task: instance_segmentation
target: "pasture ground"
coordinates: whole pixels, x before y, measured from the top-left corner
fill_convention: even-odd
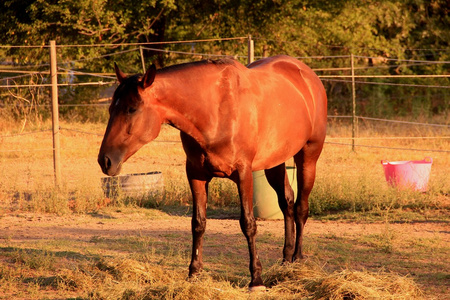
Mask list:
[[[96,279],[80,279],[90,273],[86,265],[94,264],[98,267],[102,262],[143,262],[159,267],[158,272],[165,270],[175,271],[180,281],[186,280],[191,244],[189,208],[160,210],[139,208],[102,208],[95,213],[63,215],[15,212],[2,214],[0,221],[0,287],[4,293],[1,299],[59,299],[74,298],[117,299],[128,290],[136,292],[147,287],[152,283],[120,277],[102,281],[103,287],[95,286]],[[318,264],[328,273],[344,270],[393,273],[410,278],[422,289],[425,299],[448,299],[450,237],[448,223],[444,221],[413,221],[406,223],[395,223],[380,221],[337,221],[310,219],[306,227],[305,248],[310,260]],[[205,270],[215,280],[243,289],[249,281],[247,246],[239,227],[236,211],[218,212],[210,211],[212,217],[208,220],[205,238]],[[283,241],[283,222],[279,220],[258,220],[258,246],[265,273],[272,266],[277,265],[281,256]],[[105,270],[114,274],[112,267],[104,266]],[[258,298],[266,298],[264,294]]]
[[[306,289],[317,290],[317,281],[309,275],[319,273],[327,277],[354,278],[339,286],[333,285],[331,289],[335,291],[361,281],[356,274],[364,274],[366,282],[375,282],[374,276],[396,276],[384,278],[373,290],[379,292],[387,288],[401,293],[395,299],[410,299],[416,297],[402,286],[392,284],[401,281],[419,285],[425,299],[449,299],[450,266],[450,179],[448,175],[450,140],[448,127],[434,129],[418,125],[402,128],[398,125],[381,126],[367,122],[360,124],[357,145],[374,145],[378,148],[358,146],[355,153],[346,145],[326,144],[318,165],[316,183],[310,198],[311,217],[307,224],[304,244],[306,253],[311,256],[304,264],[308,268],[294,281],[294,288],[283,285],[290,277],[284,273],[289,267],[278,269],[283,243],[283,221],[259,221],[257,244],[265,278],[272,283],[270,291],[259,295],[249,295],[246,290],[249,280],[247,245],[238,225],[238,200],[235,186],[228,180],[213,180],[210,190],[207,230],[205,240],[205,271],[197,284],[186,281],[191,249],[190,218],[191,212],[190,195],[184,169],[185,158],[177,131],[165,126],[156,141],[144,147],[124,165],[123,173],[162,171],[165,182],[165,192],[159,196],[134,202],[120,199],[111,202],[103,196],[100,185],[101,172],[96,160],[105,124],[86,124],[61,122],[62,187],[56,191],[53,185],[52,141],[49,123],[24,126],[25,131],[38,131],[32,134],[19,134],[17,124],[1,123],[0,140],[0,299],[188,299],[192,297],[202,299],[293,299],[310,295],[312,299],[319,299],[320,295],[311,296]],[[426,193],[396,190],[387,186],[379,160],[422,159],[427,156],[434,158],[429,189]],[[348,125],[336,121],[329,124],[327,142],[348,143],[351,129]],[[396,148],[441,150],[441,152],[402,150]],[[301,277],[310,280],[302,283]]]

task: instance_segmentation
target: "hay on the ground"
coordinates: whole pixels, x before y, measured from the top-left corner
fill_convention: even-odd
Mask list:
[[[272,267],[265,276],[265,284],[272,287],[270,293],[271,294],[281,293],[285,295],[299,296],[300,298],[317,299],[409,299],[421,299],[424,295],[413,280],[407,277],[385,272],[374,273],[366,271],[353,271],[348,269],[331,273],[325,272],[321,267],[316,264],[309,262],[304,263],[303,262],[286,265],[277,265]]]
[[[341,270],[330,273],[325,271],[322,267],[310,261],[282,265],[278,264],[274,265],[263,274],[264,283],[268,288],[267,292],[249,293],[245,283],[233,284],[229,281],[212,277],[208,272],[204,272],[194,280],[187,280],[186,268],[175,270],[160,265],[146,263],[130,259],[109,259],[105,258],[79,271],[66,274],[64,278],[71,286],[91,291],[88,298],[95,299],[113,298],[118,299],[175,299],[179,300],[188,299],[304,299],[312,300],[321,299],[420,299],[423,295],[412,279],[394,274],[385,272],[375,273],[364,271]]]

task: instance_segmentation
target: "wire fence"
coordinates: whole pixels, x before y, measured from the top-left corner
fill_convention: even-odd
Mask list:
[[[78,47],[113,47],[126,46],[135,48],[110,53],[80,60],[66,61],[59,63],[57,70],[57,75],[71,75],[67,77],[88,76],[98,80],[90,82],[59,82],[57,87],[108,86],[114,86],[116,82],[114,73],[98,73],[81,70],[76,70],[73,66],[80,62],[88,60],[104,59],[133,52],[140,52],[142,57],[142,50],[157,52],[174,55],[203,58],[210,58],[233,57],[241,60],[251,56],[220,54],[171,50],[150,47],[154,45],[160,45],[219,42],[228,41],[245,41],[249,37],[237,37],[235,38],[177,41],[153,43],[140,43],[85,45],[56,45],[58,49]],[[352,67],[332,67],[326,68],[318,67],[313,69],[324,82],[330,82],[353,83],[361,85],[377,85],[437,89],[449,89],[450,85],[434,84],[420,84],[372,81],[370,79],[399,79],[403,78],[418,79],[450,79],[450,74],[396,75],[384,75],[376,74],[370,75],[322,74],[326,72],[334,72],[351,71]],[[0,78],[0,90],[35,88],[48,88],[53,85],[42,79],[40,83],[19,84],[15,81],[26,76],[50,76],[50,71],[38,69],[50,66],[47,63],[32,67],[36,70],[30,70],[31,66],[11,69],[0,68],[0,74],[13,74],[10,76]],[[450,153],[450,149],[425,149],[376,145],[355,144],[355,141],[381,139],[380,137],[327,137],[326,144],[348,147],[383,149],[403,151],[436,152]],[[354,66],[352,70],[368,70],[394,68],[401,66],[414,66],[443,65],[450,64],[450,61],[411,60],[406,59],[382,58],[383,60],[397,63],[393,65],[363,66]],[[329,119],[351,119],[400,124],[408,126],[425,126],[443,129],[450,129],[450,124],[434,124],[360,116],[337,115],[339,116],[330,115]],[[384,136],[382,139],[414,140],[419,139],[435,139],[448,140],[450,136],[445,134],[437,136]],[[11,133],[0,135],[0,140],[29,135],[33,135],[51,132],[52,128],[36,131]],[[303,60],[350,59],[351,55],[338,55],[334,56],[318,56],[296,57]],[[102,133],[93,132],[60,126],[57,130],[101,137]],[[89,107],[98,108],[105,107],[109,103],[73,104],[60,103],[59,107]],[[54,148],[35,148],[31,149],[1,149],[0,153],[35,151],[54,151]],[[379,59],[379,57],[361,56],[353,56],[360,60]],[[38,46],[0,46],[0,48],[30,48]],[[156,140],[155,143],[181,143],[180,141],[162,140]],[[334,140],[344,140],[352,140],[352,144]],[[31,101],[27,101],[31,103],[22,104],[23,107],[32,106]],[[38,104],[42,107],[50,107],[52,104]],[[43,48],[50,47],[46,45],[38,47]],[[141,63],[145,66],[144,57]]]
[[[401,140],[434,139],[439,139],[446,140],[450,139],[450,136],[393,136],[371,137],[327,137],[325,144],[344,146],[352,146],[352,143],[333,142],[333,140],[351,140],[355,141],[360,140]],[[394,147],[371,145],[355,144],[356,147],[361,148],[369,148],[412,151],[433,152],[450,153],[450,149],[446,150],[440,149],[425,149],[401,147]],[[421,126],[435,127],[440,128],[450,129],[450,125],[436,124],[413,122],[365,117],[358,116],[358,119],[364,119],[392,123]],[[10,134],[0,135],[0,139],[4,139],[50,132],[53,130],[49,129],[45,129],[43,130],[39,130],[27,132],[22,132]],[[92,132],[73,128],[63,127],[59,127],[60,131],[65,131],[84,134],[85,135],[90,135],[102,137],[104,133]],[[0,150],[0,152],[12,152],[35,151],[49,151],[54,150],[53,148],[39,149],[32,149]],[[181,143],[181,140],[156,140],[152,143]],[[353,116],[328,116],[328,118],[345,118],[349,119]]]
[[[198,56],[203,58],[208,57],[226,57],[245,58],[246,56],[232,54],[228,55],[179,51],[145,47],[148,45],[158,45],[195,43],[234,40],[242,40],[246,38],[239,37],[235,38],[221,39],[200,40],[178,41],[154,43],[132,43],[108,45],[109,44],[89,45],[58,45],[57,48],[80,47],[136,46],[140,47],[127,50],[119,51],[95,57],[78,60],[67,61],[60,63],[66,65],[72,65],[78,62],[101,59],[126,53],[141,51],[142,49],[171,54],[184,55],[193,57]],[[450,74],[416,75],[377,75],[355,75],[354,78],[363,78],[367,79],[378,78],[449,78]],[[388,85],[395,86],[413,87],[436,88],[448,89],[450,86],[396,83],[386,82],[356,81],[354,83],[363,84]],[[407,63],[402,66],[438,64],[450,64],[450,61],[413,60],[389,58],[383,58],[384,61],[394,61],[400,63]],[[10,88],[49,87],[49,84],[18,84],[14,83],[10,84],[9,80],[17,79],[18,75],[12,77],[0,78],[0,82],[6,82],[6,84],[1,84],[0,88]],[[97,74],[59,67],[59,70],[66,71],[58,74],[65,74],[69,73],[73,76],[86,75],[110,79],[116,79],[110,74]],[[344,80],[352,77],[351,75],[318,75],[324,81],[350,83],[353,81]],[[36,74],[49,75],[49,71],[22,71],[15,67],[14,70],[0,68],[0,73],[22,73],[32,75]],[[58,86],[106,85],[113,85],[115,80],[107,82],[102,81],[81,83],[59,83]],[[299,59],[307,59],[311,60],[318,59],[327,59],[350,58],[350,55],[338,55],[334,56],[320,56],[296,57]],[[389,68],[397,68],[399,65],[387,66],[382,65],[376,66],[355,67],[356,70],[362,69]],[[352,68],[349,67],[345,68],[312,68],[316,71],[342,71],[349,70]],[[354,56],[355,58],[366,59],[379,59],[379,57],[363,56]],[[13,48],[22,46],[0,46],[1,47]],[[34,67],[39,67],[48,66],[48,64],[42,64]],[[36,48],[49,47],[47,46],[34,46]],[[28,49],[33,46],[23,46]]]

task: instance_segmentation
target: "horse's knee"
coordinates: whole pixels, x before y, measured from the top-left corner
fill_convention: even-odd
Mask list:
[[[292,188],[288,188],[290,189],[286,190],[285,201],[286,199],[286,207],[288,211],[293,211],[293,210],[295,203],[294,192]]]
[[[206,217],[194,217],[192,220],[192,229],[193,233],[202,234],[205,232],[206,228]]]
[[[308,200],[302,199],[297,199],[297,201],[295,204],[295,210],[296,218],[304,223],[307,219],[309,215],[309,207]]]
[[[241,217],[240,222],[240,226],[242,231],[246,237],[252,237],[256,235],[257,229],[256,220],[253,218],[247,217],[243,216],[245,217]]]
[[[278,202],[280,209],[286,218],[287,217],[292,217],[293,215],[295,200],[294,193],[293,189],[289,186],[290,187],[286,188],[284,194],[280,195],[278,195]]]

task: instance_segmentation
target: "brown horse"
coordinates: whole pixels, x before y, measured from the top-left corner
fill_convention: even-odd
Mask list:
[[[287,56],[278,56],[259,60],[246,67],[232,59],[210,60],[172,66],[156,71],[154,66],[150,67],[144,76],[127,76],[115,65],[116,76],[120,84],[115,92],[109,109],[110,117],[99,153],[98,161],[104,173],[111,176],[119,174],[122,164],[141,147],[158,136],[162,124],[166,123],[180,130],[183,147],[187,156],[186,171],[193,197],[192,233],[193,237],[192,258],[189,268],[189,276],[196,275],[202,268],[203,236],[206,225],[206,206],[209,182],[214,177],[228,177],[237,184],[241,203],[240,226],[247,240],[250,254],[251,289],[264,288],[261,276],[262,268],[255,246],[256,224],[253,212],[253,171],[264,169],[269,183],[276,191],[285,222],[285,241],[282,258],[288,262],[303,258],[302,245],[303,229],[308,216],[308,198],[315,180],[316,164],[322,149],[326,133],[327,101],[325,90],[320,80],[312,70],[300,61]],[[284,162],[292,156],[297,166],[298,192],[297,202],[289,184]]]

